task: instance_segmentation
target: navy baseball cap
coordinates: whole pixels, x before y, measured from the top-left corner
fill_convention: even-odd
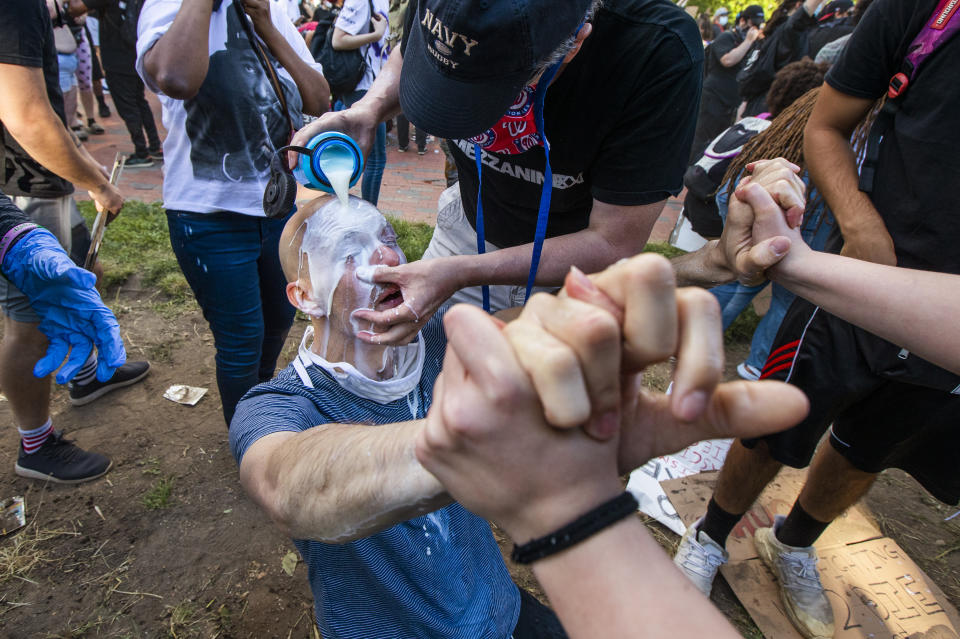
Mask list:
[[[416,126],[438,137],[458,139],[479,135],[495,124],[513,103],[522,88],[531,78],[534,65],[545,58],[576,32],[591,4],[590,0],[413,0],[407,10],[415,11],[403,56],[403,66],[399,86],[399,98],[404,115]]]

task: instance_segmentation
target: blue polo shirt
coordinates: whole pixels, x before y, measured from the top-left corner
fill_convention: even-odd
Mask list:
[[[519,616],[520,599],[487,522],[455,503],[446,508],[403,522],[369,537],[341,545],[305,540],[293,540],[308,568],[311,588],[314,596],[316,621],[325,639],[430,638],[509,639]],[[441,368],[446,340],[442,324],[442,313],[436,314],[422,331],[426,355],[420,382],[409,396],[384,405],[349,394],[318,366],[306,367],[314,388],[306,387],[291,364],[271,381],[254,387],[240,402],[230,428],[230,446],[239,464],[246,450],[261,437],[279,431],[301,431],[324,423],[385,424],[411,420],[411,406],[416,406],[416,418],[424,418],[431,402],[434,382]]]

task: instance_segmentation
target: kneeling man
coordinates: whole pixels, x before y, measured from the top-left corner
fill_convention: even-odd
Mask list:
[[[513,639],[565,637],[555,615],[513,584],[487,522],[451,500],[439,482],[419,464],[413,453],[442,363],[446,343],[441,312],[431,317],[412,344],[385,347],[356,340],[356,334],[365,328],[352,314],[358,309],[388,310],[407,303],[396,286],[369,284],[373,268],[406,262],[391,226],[373,206],[354,197],[345,205],[330,197],[316,200],[289,219],[279,243],[289,302],[312,317],[295,361],[275,378],[252,389],[240,403],[230,428],[231,448],[240,465],[240,479],[247,493],[291,536],[308,567],[317,623],[325,638],[427,637]]]

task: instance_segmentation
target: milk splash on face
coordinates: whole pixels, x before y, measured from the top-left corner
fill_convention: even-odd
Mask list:
[[[393,229],[374,206],[356,197],[349,197],[345,206],[337,199],[331,199],[304,221],[300,251],[300,281],[306,284],[304,265],[308,270],[309,279],[308,294],[300,302],[300,309],[312,316],[326,319],[324,331],[315,342],[315,352],[331,361],[348,361],[366,376],[382,380],[395,376],[397,364],[409,358],[395,348],[374,347],[349,336],[370,328],[355,320],[353,313],[359,309],[373,309],[387,287],[372,282],[373,274],[383,261],[394,263],[392,252],[402,264],[406,260],[397,245]],[[337,291],[338,306],[334,309],[334,298]],[[331,330],[335,331],[336,339],[331,340]]]

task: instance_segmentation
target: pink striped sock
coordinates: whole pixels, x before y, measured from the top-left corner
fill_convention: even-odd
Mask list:
[[[48,418],[48,420],[40,427],[30,430],[23,430],[18,428],[21,437],[21,441],[25,454],[31,454],[37,451],[53,432],[52,418]]]

